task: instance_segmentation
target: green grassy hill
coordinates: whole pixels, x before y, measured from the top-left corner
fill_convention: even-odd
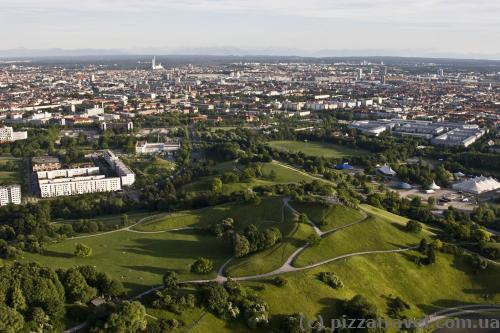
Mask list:
[[[268,163],[263,163],[262,166],[263,177],[259,178],[255,178],[248,182],[227,183],[223,184],[222,193],[229,194],[238,191],[243,191],[258,186],[280,184],[298,183],[302,181],[306,182],[310,182],[318,179],[307,174],[287,167],[275,161]],[[201,178],[189,184],[185,185],[181,190],[185,192],[194,191],[209,191],[212,180],[216,177],[220,177],[225,171],[234,171],[238,172],[238,169],[242,169],[242,166],[238,166],[233,162],[226,162],[215,166],[214,169],[218,171],[220,175],[214,176],[209,176]],[[272,179],[268,176],[274,171],[276,178]]]
[[[197,275],[189,273],[190,265],[199,257],[205,257],[214,261],[215,267],[219,267],[233,254],[221,241],[210,235],[200,234],[190,230],[162,232],[166,230],[187,227],[204,227],[228,217],[235,218],[236,229],[242,229],[252,223],[262,227],[278,226],[284,235],[291,234],[295,224],[282,222],[283,215],[282,200],[278,196],[262,200],[261,204],[247,203],[235,203],[171,214],[163,214],[142,225],[137,225],[130,231],[124,230],[78,239],[71,239],[48,245],[42,254],[25,253],[22,261],[34,261],[56,268],[60,267],[67,268],[79,265],[93,265],[99,270],[108,272],[112,276],[121,280],[133,295],[161,282],[161,277],[166,270],[175,270],[183,280],[214,278],[217,274]],[[78,258],[73,255],[76,243],[82,243],[91,247],[94,255],[87,258]]]
[[[292,205],[295,209],[308,215],[311,220],[319,226],[321,230],[326,231],[335,228],[343,226],[362,220],[365,216],[363,213],[357,210],[340,205],[334,205],[311,202],[293,202]]]
[[[262,200],[260,204],[250,203],[232,203],[209,207],[196,210],[190,210],[169,214],[165,214],[144,223],[137,225],[133,229],[139,231],[158,231],[175,228],[186,227],[205,227],[213,223],[229,217],[235,220],[237,228],[242,228],[250,224],[262,225],[279,224],[283,217],[283,204],[281,198],[277,197],[270,197]]]

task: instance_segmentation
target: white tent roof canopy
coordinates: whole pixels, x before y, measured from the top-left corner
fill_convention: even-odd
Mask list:
[[[500,182],[493,178],[489,177],[480,176],[478,177],[468,179],[456,184],[452,185],[453,189],[461,191],[470,193],[479,194],[500,189]]]

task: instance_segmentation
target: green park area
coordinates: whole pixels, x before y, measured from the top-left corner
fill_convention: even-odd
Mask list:
[[[9,156],[0,156],[0,185],[19,184],[23,184],[23,164],[22,166],[23,160]]]
[[[301,152],[306,155],[315,156],[322,156],[326,158],[347,158],[352,156],[363,155],[367,153],[366,151],[345,146],[341,145],[334,144],[321,142],[311,142],[285,140],[283,141],[272,141],[268,144],[273,148],[282,150],[290,152]]]
[[[417,245],[422,238],[433,238],[432,230],[424,229],[419,235],[403,231],[407,219],[367,205],[361,205],[361,211],[338,205],[294,201],[289,204],[300,213],[305,213],[314,221],[325,220],[324,232],[342,226],[346,227],[325,235],[318,246],[305,248],[292,263],[295,271],[279,274],[287,283],[281,286],[275,285],[274,277],[260,277],[255,275],[271,272],[283,266],[314,232],[311,224],[298,222],[296,214],[285,205],[282,197],[268,197],[259,202],[233,203],[169,214],[155,215],[128,229],[64,240],[47,246],[42,254],[24,253],[21,260],[38,262],[54,268],[67,268],[80,265],[91,265],[122,281],[131,297],[161,283],[162,275],[167,271],[177,272],[181,281],[215,278],[217,270],[233,255],[220,239],[199,230],[228,217],[235,219],[235,229],[242,230],[251,223],[263,228],[272,226],[281,229],[283,240],[270,248],[233,260],[225,267],[224,276],[244,279],[240,283],[247,293],[256,295],[268,303],[270,316],[302,313],[311,319],[321,314],[325,318],[332,318],[340,313],[343,301],[361,293],[377,306],[381,316],[386,316],[388,297],[397,295],[407,302],[409,306],[404,315],[418,318],[439,309],[465,303],[482,303],[487,296],[489,302],[498,302],[499,287],[497,280],[500,268],[493,265],[486,270],[473,273],[469,257],[438,252],[435,264],[429,265],[417,264],[423,255],[415,250],[393,253],[375,253],[381,250],[395,250]],[[247,332],[248,328],[240,321],[225,321],[198,307],[177,314],[164,310],[147,307],[148,313],[155,318],[175,318],[184,322],[191,332],[206,332],[207,328],[220,332]],[[190,266],[199,256],[213,260],[215,268],[211,273],[199,275],[190,272]],[[344,288],[334,289],[318,279],[320,272],[332,272],[342,281]],[[73,256],[77,242],[92,247],[93,255],[83,258]],[[300,267],[358,252],[363,253],[332,261],[313,268],[300,269]],[[138,221],[142,215],[130,217]],[[185,289],[195,291],[189,286]]]
[[[223,193],[228,194],[238,191],[243,191],[258,186],[266,186],[278,184],[287,184],[303,182],[310,182],[314,180],[324,181],[326,180],[319,179],[285,164],[275,161],[268,163],[262,163],[262,176],[258,178],[253,178],[249,181],[245,182],[237,181],[239,182],[223,183],[222,190]],[[234,162],[226,162],[215,166],[214,170],[218,171],[218,175],[204,177],[183,187],[183,192],[209,191],[214,178],[218,177],[220,178],[224,172],[230,171],[240,175],[244,167]]]

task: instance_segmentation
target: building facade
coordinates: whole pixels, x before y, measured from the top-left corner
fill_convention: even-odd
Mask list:
[[[0,206],[2,206],[10,204],[21,204],[21,189],[20,185],[12,185],[8,186],[0,186]]]
[[[18,132],[14,131],[12,127],[3,126],[5,127],[0,127],[0,143],[11,142],[19,140],[27,139],[27,132],[25,131],[20,131]]]
[[[42,198],[77,195],[89,193],[104,192],[112,192],[121,190],[121,182],[119,177],[113,177],[107,178],[103,175],[94,175],[90,176],[84,176],[65,178],[39,179],[40,194]]]

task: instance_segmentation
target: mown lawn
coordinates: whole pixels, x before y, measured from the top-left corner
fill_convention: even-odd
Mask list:
[[[403,232],[400,225],[374,216],[370,216],[363,222],[332,233],[324,237],[319,245],[315,247],[309,247],[297,257],[293,264],[298,267],[305,266],[334,257],[350,253],[377,250],[390,250],[417,245],[423,236]]]
[[[112,228],[117,228],[121,227],[121,218],[123,214],[115,214],[111,215],[103,215],[98,217],[85,219],[89,221],[102,222],[105,227]],[[127,214],[129,221],[129,225],[133,224],[144,218],[151,216],[151,212],[129,212]],[[55,226],[68,224],[71,225],[80,219],[58,219],[53,222],[57,225]]]
[[[328,158],[344,158],[361,155],[367,154],[366,150],[352,148],[345,146],[328,143],[316,142],[310,142],[296,141],[287,140],[283,141],[273,141],[269,142],[269,145],[274,148],[283,150],[291,152],[302,152],[307,155],[316,156],[322,156]]]
[[[304,182],[310,182],[318,179],[308,175],[286,167],[274,161],[269,163],[263,163],[262,168],[263,176],[260,178],[255,178],[248,182],[224,183],[222,189],[223,193],[228,194],[239,191],[243,191],[258,186],[266,186],[277,184],[284,184]],[[184,192],[195,191],[209,191],[212,180],[216,177],[220,177],[225,171],[236,171],[238,174],[238,169],[242,170],[244,167],[233,162],[225,162],[215,166],[214,169],[218,171],[220,175],[203,177],[189,184],[185,185],[182,189]],[[275,178],[270,177],[272,172],[274,172]]]
[[[398,254],[378,254],[354,257],[331,263],[311,270],[282,275],[289,283],[283,287],[277,287],[267,280],[242,282],[268,302],[272,315],[287,315],[295,313],[302,313],[311,319],[321,314],[325,320],[341,316],[341,302],[361,293],[377,306],[380,317],[387,317],[387,295],[398,296],[410,304],[410,310],[406,313],[409,318],[420,318],[441,308],[464,303],[484,303],[484,294],[489,295],[488,303],[500,303],[500,286],[497,282],[500,271],[497,266],[474,275],[466,258],[439,253],[435,264],[428,266],[419,266],[412,261],[412,257],[420,255],[415,252]],[[330,271],[338,275],[344,284],[344,288],[335,290],[317,279],[317,274],[323,271]],[[358,240],[364,243],[364,238]]]
[[[263,198],[259,205],[252,202],[244,203],[232,203],[226,204],[194,210],[183,211],[159,217],[138,225],[132,229],[142,231],[156,231],[184,227],[205,227],[213,223],[229,217],[235,220],[236,227],[241,229],[250,224],[254,224],[258,226],[262,225],[263,227],[281,224],[283,209],[283,203],[280,197]]]
[[[23,165],[22,167],[23,160],[19,159],[9,156],[0,156],[0,185],[23,184]],[[3,167],[8,161],[13,162],[18,166],[17,170],[11,171],[3,171]]]
[[[358,210],[357,210],[340,205],[334,205],[311,202],[292,202],[291,205],[298,211],[307,214],[310,219],[324,231],[350,224],[361,220],[366,216]]]
[[[23,261],[33,261],[55,268],[67,268],[82,265],[91,265],[96,267],[99,271],[103,271],[122,281],[132,295],[136,294],[160,283],[162,276],[166,270],[175,270],[183,280],[212,278],[216,276],[215,272],[204,275],[198,275],[190,273],[190,265],[199,257],[205,257],[214,261],[216,268],[231,256],[220,241],[214,237],[206,235],[199,235],[189,231],[182,231],[151,234],[141,234],[128,231],[120,231],[112,233],[82,239],[68,240],[47,246],[43,254],[24,253]],[[78,258],[73,255],[76,243],[82,243],[91,247],[93,251],[92,256],[87,258]]]

